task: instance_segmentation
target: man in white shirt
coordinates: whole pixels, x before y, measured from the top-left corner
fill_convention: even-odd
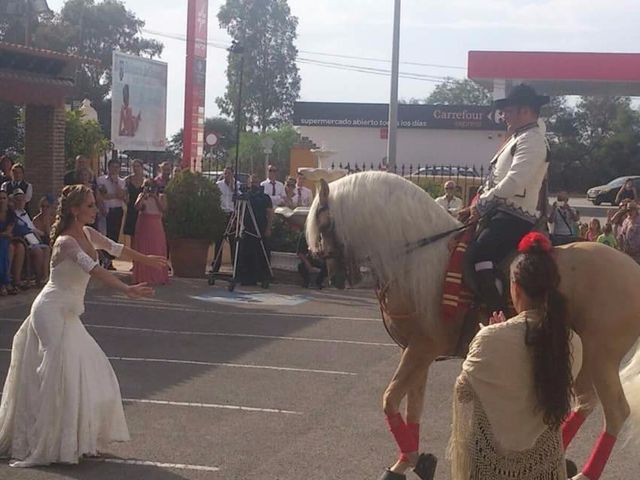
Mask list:
[[[216,182],[216,184],[220,191],[221,195],[220,202],[221,200],[221,208],[225,214],[231,214],[234,210],[233,196],[235,192],[234,177],[234,172],[231,166],[224,167],[223,175],[223,179]],[[239,184],[238,186],[238,193],[239,191]]]
[[[458,211],[463,208],[463,202],[460,198],[455,196],[456,184],[452,181],[447,181],[444,185],[445,195],[442,196],[435,199],[436,203],[443,208],[452,215],[457,215]]]
[[[299,174],[297,176],[296,183],[293,200],[294,207],[310,207],[312,200],[312,194],[311,190],[303,185],[303,176]]]
[[[11,168],[11,179],[3,183],[0,187],[4,192],[5,190],[10,197],[16,189],[20,189],[23,192],[25,201],[25,208],[28,212],[33,193],[33,189],[32,185],[24,180],[25,173],[23,165],[20,163],[16,163]]]
[[[268,165],[268,178],[260,184],[264,189],[264,193],[270,197],[274,208],[284,204],[285,191],[284,184],[276,179],[277,167],[273,165]]]
[[[105,209],[107,209],[106,222],[107,231],[106,232],[108,238],[117,242],[119,238],[124,213],[124,209],[126,198],[126,187],[124,179],[119,177],[120,167],[120,161],[111,159],[108,163],[108,171],[107,175],[99,177],[97,181],[98,188],[102,189]],[[105,268],[109,270],[115,270],[112,264],[113,257],[107,254],[109,259]]]
[[[237,192],[240,193],[239,182],[235,181],[234,172],[231,166],[225,166],[223,173],[223,179],[216,182],[221,194],[220,200],[222,209],[225,215],[225,226],[227,226],[235,209],[233,198],[237,185]],[[221,236],[216,240],[215,244],[214,259],[212,265],[213,272],[218,272],[220,268],[222,259],[222,253],[219,253],[223,245],[224,237],[224,231]],[[235,257],[235,238],[229,237],[228,239],[231,250],[231,258]]]

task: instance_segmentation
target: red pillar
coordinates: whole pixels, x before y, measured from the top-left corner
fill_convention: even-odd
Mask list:
[[[183,152],[182,167],[202,171],[202,166],[204,135],[204,114],[206,74],[207,31],[208,13],[208,0],[188,0],[188,7],[186,67],[185,84],[185,105],[183,139]]]

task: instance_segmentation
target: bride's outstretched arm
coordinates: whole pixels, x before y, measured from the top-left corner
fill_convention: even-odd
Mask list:
[[[142,283],[134,285],[128,285],[123,282],[116,276],[99,265],[96,265],[90,272],[91,276],[99,280],[106,285],[114,289],[122,292],[129,297],[136,298],[149,297],[153,295],[154,291],[152,288],[147,286],[146,283]]]
[[[160,269],[168,267],[168,262],[166,257],[154,255],[146,255],[126,246],[124,246],[121,254],[119,258],[136,262],[138,262],[147,266]]]
[[[126,260],[130,260],[154,268],[166,268],[168,265],[167,259],[163,256],[149,255],[142,254],[133,249],[113,241],[91,227],[85,227],[85,231],[94,248],[104,250],[113,256]]]

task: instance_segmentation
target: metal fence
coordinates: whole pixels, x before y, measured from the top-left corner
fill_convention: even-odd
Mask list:
[[[384,171],[400,175],[424,189],[434,197],[444,194],[444,184],[448,181],[453,181],[456,185],[456,194],[462,198],[466,205],[479,188],[484,182],[487,170],[484,166],[440,165],[431,164],[417,165],[396,165],[392,170],[381,164],[376,166],[372,163],[368,164],[364,163],[360,164],[355,163],[339,164],[332,163],[329,169],[345,169],[349,174],[366,171]]]

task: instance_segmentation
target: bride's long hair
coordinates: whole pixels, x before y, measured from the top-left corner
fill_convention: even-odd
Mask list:
[[[58,237],[72,225],[75,219],[71,209],[74,207],[79,207],[85,202],[86,197],[93,192],[89,187],[79,184],[73,185],[65,186],[58,200],[58,205],[56,213],[56,217],[51,229],[51,245],[53,245]]]

